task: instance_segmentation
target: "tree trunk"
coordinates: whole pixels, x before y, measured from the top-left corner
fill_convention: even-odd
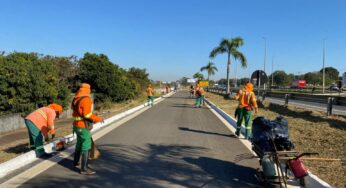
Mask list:
[[[227,79],[226,77],[227,81],[227,87],[226,94],[228,95],[230,92],[230,86],[229,79],[230,65],[231,61],[230,63],[230,54],[231,56],[230,52],[228,52],[228,56],[227,69]]]

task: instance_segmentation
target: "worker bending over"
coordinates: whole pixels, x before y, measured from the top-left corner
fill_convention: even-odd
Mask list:
[[[46,153],[44,149],[44,143],[43,138],[47,138],[45,139],[48,140],[48,133],[50,133],[53,140],[55,136],[54,123],[54,121],[56,117],[58,118],[61,113],[63,109],[62,106],[53,103],[45,107],[40,108],[31,113],[27,116],[25,118],[25,124],[28,130],[30,147],[34,149],[35,149],[36,155],[38,157],[42,157],[46,158],[51,156],[51,154]]]

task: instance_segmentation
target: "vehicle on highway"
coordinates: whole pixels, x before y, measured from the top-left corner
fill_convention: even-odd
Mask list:
[[[341,90],[335,85],[333,85],[329,87],[329,91],[335,91],[339,92]]]
[[[292,88],[297,88],[301,89],[302,88],[306,88],[306,81],[304,80],[296,80],[292,81],[291,89]]]

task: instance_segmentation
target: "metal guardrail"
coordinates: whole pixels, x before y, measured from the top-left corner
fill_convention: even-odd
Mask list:
[[[315,102],[325,104],[327,105],[326,111],[328,115],[332,115],[332,111],[333,105],[337,105],[346,106],[346,97],[333,96],[315,95],[307,94],[289,93],[291,92],[283,93],[277,93],[269,91],[268,91],[261,92],[262,96],[262,99],[265,99],[265,97],[269,97],[276,98],[285,99],[285,105],[287,105],[290,99],[296,100],[310,102]],[[209,88],[209,91],[212,92],[220,94],[226,95],[226,89],[220,88]],[[241,88],[231,88],[230,91],[230,96],[236,92]],[[255,91],[255,94],[258,95],[257,91]],[[264,95],[262,94],[265,93]]]

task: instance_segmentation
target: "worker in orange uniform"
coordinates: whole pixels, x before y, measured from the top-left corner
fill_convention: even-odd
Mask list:
[[[251,137],[251,124],[250,126],[251,112],[254,107],[255,113],[258,113],[258,108],[256,100],[256,97],[253,91],[253,86],[251,83],[247,82],[244,87],[243,89],[239,90],[235,97],[235,99],[239,101],[239,105],[237,109],[236,110],[237,118],[237,122],[236,135],[239,136],[243,119],[245,119],[245,138],[248,139]]]
[[[71,106],[73,113],[74,120],[73,125],[73,130],[77,136],[77,141],[75,149],[73,165],[78,167],[80,156],[82,156],[81,167],[80,174],[91,175],[97,173],[88,168],[88,159],[92,144],[91,132],[90,131],[92,128],[92,123],[103,122],[104,120],[103,118],[92,113],[92,100],[90,94],[90,85],[86,83],[82,83],[79,89],[76,93]]]
[[[204,102],[204,98],[205,92],[203,88],[203,87],[200,86],[200,84],[197,84],[195,91],[196,99],[196,104],[195,102],[196,107],[201,108],[201,107]]]
[[[153,95],[154,91],[151,84],[148,84],[146,91],[147,93],[147,102],[149,107],[149,105],[153,106],[154,104],[154,99]]]
[[[29,136],[30,147],[35,149],[36,155],[38,157],[42,157],[46,158],[51,156],[51,154],[46,153],[44,149],[44,143],[43,138],[49,139],[48,138],[48,133],[51,134],[53,140],[55,136],[54,123],[55,118],[58,118],[61,113],[63,109],[62,106],[53,103],[45,107],[40,108],[31,113],[27,116],[25,118],[25,123],[28,130]]]

